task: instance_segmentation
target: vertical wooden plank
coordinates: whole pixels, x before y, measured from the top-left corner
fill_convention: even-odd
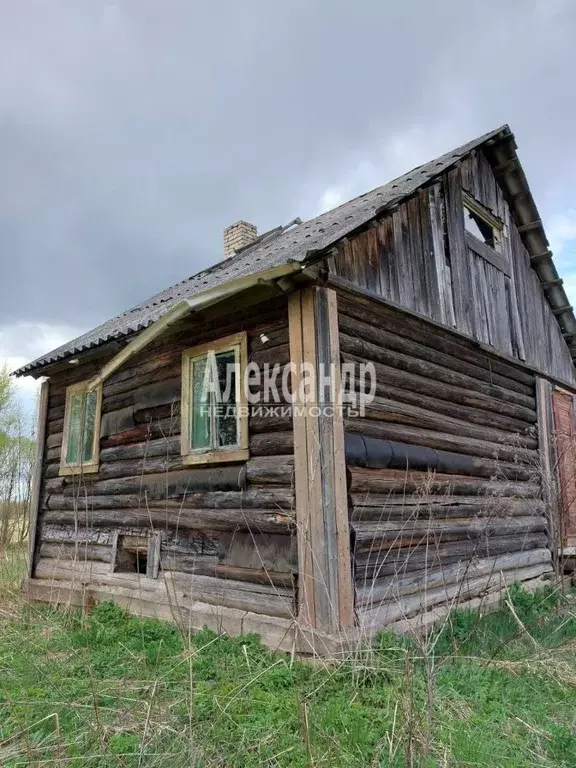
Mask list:
[[[294,396],[293,415],[295,481],[295,499],[297,524],[298,574],[298,619],[302,626],[315,627],[315,620],[313,559],[310,520],[310,509],[308,501],[308,466],[306,418],[298,412],[298,398]],[[301,367],[304,361],[303,341],[302,292],[298,291],[288,297],[290,354],[292,365],[292,390],[294,395],[299,392],[302,382],[302,374]]]
[[[48,379],[42,382],[40,391],[36,437],[36,449],[31,489],[29,520],[29,542],[28,565],[28,578],[33,577],[34,559],[36,544],[37,526],[40,507],[43,461],[46,431],[49,394],[50,383]]]
[[[389,216],[381,222],[379,228],[380,232],[381,248],[380,262],[382,271],[385,263],[387,267],[389,278],[389,286],[388,293],[384,293],[385,298],[388,298],[400,304],[400,283],[399,266],[395,250],[394,227],[394,221],[393,216]]]
[[[450,254],[454,291],[454,304],[457,327],[463,332],[471,336],[475,335],[475,326],[474,319],[475,309],[472,299],[473,294],[470,268],[467,249],[464,236],[464,221],[460,171],[457,167],[446,174],[446,207]]]
[[[561,535],[564,546],[571,546],[576,545],[576,432],[573,395],[569,392],[556,388],[552,394],[553,415],[558,469],[560,484],[560,495],[562,511],[561,520]]]
[[[322,455],[318,419],[311,416],[310,409],[318,406],[318,390],[315,301],[316,288],[311,288],[302,292],[301,302],[302,322],[302,341],[303,361],[313,373],[313,379],[303,402],[298,404],[303,407],[306,432],[307,478],[307,505],[306,516],[311,544],[315,615],[315,627],[326,629],[331,628],[331,618],[334,612],[330,600],[330,586],[327,582],[325,536],[322,503]]]
[[[146,574],[147,578],[158,579],[160,558],[161,536],[160,532],[153,531],[148,542],[148,551],[146,567]]]
[[[344,445],[343,418],[335,400],[338,384],[330,379],[334,371],[340,377],[340,361],[336,298],[332,289],[312,288],[290,295],[289,302],[291,360],[298,368],[303,362],[314,370],[313,384],[303,402],[296,399],[293,406],[296,507],[299,561],[299,621],[301,625],[336,633],[339,628],[352,625],[354,620]],[[293,386],[299,387],[303,375],[299,372],[294,376]]]
[[[552,408],[552,387],[549,381],[541,377],[536,377],[536,398],[539,456],[541,472],[542,495],[545,503],[548,522],[549,544],[555,565],[558,557],[558,549],[560,544],[559,527],[558,489],[556,471],[556,458],[554,446],[554,432]]]
[[[118,545],[119,535],[118,531],[114,531],[113,536],[112,545],[112,549],[110,565],[110,573],[114,573],[115,571],[118,552]]]
[[[434,255],[434,261],[439,289],[440,308],[441,316],[440,321],[450,326],[455,326],[454,306],[451,270],[445,240],[445,210],[441,182],[431,187],[429,197],[431,226]]]
[[[341,391],[340,351],[338,317],[337,294],[332,290],[322,289],[327,300],[329,345],[329,358],[333,373],[332,406],[334,410],[332,420],[333,441],[332,442],[334,473],[333,477],[335,506],[334,511],[337,547],[338,570],[339,625],[350,628],[354,623],[354,598],[352,573],[346,469],[344,426],[343,413],[335,399]]]

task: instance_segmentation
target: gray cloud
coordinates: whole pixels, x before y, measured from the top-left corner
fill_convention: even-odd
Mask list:
[[[172,0],[125,0],[84,3],[62,0],[0,0],[0,255],[2,269],[0,325],[25,321],[87,328],[219,259],[222,227],[241,217],[255,222],[262,230],[295,217],[316,215],[325,191],[335,187],[353,195],[505,121],[511,124],[538,201],[546,212],[565,204],[576,169],[576,107],[571,97],[576,59],[572,43],[576,29],[576,7],[568,0],[487,0],[481,4],[408,0],[399,5],[376,0],[294,0],[290,3],[251,0],[203,4]]]

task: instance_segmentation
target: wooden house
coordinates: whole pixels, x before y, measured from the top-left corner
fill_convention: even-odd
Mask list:
[[[296,221],[261,235],[244,221],[225,230],[225,259],[18,370],[16,374],[46,377],[42,384],[27,593],[34,599],[81,606],[111,599],[132,611],[235,634],[256,631],[268,647],[330,653],[346,643],[446,606],[499,594],[511,581],[531,581],[554,571],[560,547],[576,543],[574,420],[576,321],[559,276],[509,128],[504,126],[308,222]],[[223,398],[210,387],[230,365],[235,372]],[[363,366],[373,377],[369,382],[347,374]],[[240,382],[252,376],[249,391]]]

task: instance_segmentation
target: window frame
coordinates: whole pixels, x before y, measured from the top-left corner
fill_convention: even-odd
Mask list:
[[[110,563],[110,574],[122,574],[123,577],[130,576],[140,579],[144,577],[151,579],[158,579],[160,567],[161,553],[161,536],[160,532],[154,531],[148,531],[137,535],[131,534],[126,534],[118,530],[114,532],[112,547],[112,555]],[[131,549],[124,546],[126,538],[133,539],[139,539],[143,549],[145,541],[146,553],[146,574],[135,571],[118,570],[118,553],[124,550],[131,551]],[[133,543],[138,546],[137,542]]]
[[[249,459],[247,401],[243,385],[248,358],[247,345],[247,332],[241,332],[186,349],[182,352],[181,401],[181,455],[184,464],[202,464],[243,461]],[[196,360],[206,358],[210,352],[215,354],[234,350],[236,360],[239,365],[239,374],[236,378],[236,404],[238,408],[237,421],[238,444],[231,447],[220,447],[190,448],[191,430],[190,418],[193,407],[193,393],[191,377],[191,364]]]
[[[102,397],[102,383],[93,389],[89,389],[90,380],[85,380],[66,387],[66,394],[62,443],[59,472],[59,476],[95,473],[99,471],[99,450],[101,423]],[[80,394],[84,395],[94,390],[97,396],[94,423],[94,434],[92,444],[92,459],[87,462],[81,459],[79,463],[71,464],[66,460],[70,431],[71,404],[73,396]]]
[[[504,222],[497,217],[485,206],[479,202],[465,190],[462,190],[462,212],[465,243],[474,253],[490,263],[505,274],[511,277],[511,268],[504,249],[505,229]],[[494,246],[488,244],[468,230],[465,218],[469,212],[491,228],[493,232]]]
[[[464,215],[466,215],[466,210],[473,214],[480,219],[491,228],[494,234],[494,239],[495,245],[492,246],[476,237],[465,228],[467,232],[485,247],[490,248],[498,254],[502,255],[501,249],[503,238],[504,223],[498,218],[491,213],[489,209],[478,201],[463,189],[462,194],[462,200],[464,211]]]

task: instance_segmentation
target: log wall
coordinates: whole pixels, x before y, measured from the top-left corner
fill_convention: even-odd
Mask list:
[[[338,297],[341,353],[344,363],[374,363],[376,374],[376,394],[363,416],[348,414],[345,418],[349,510],[353,541],[353,566],[358,620],[362,628],[371,629],[410,616],[434,605],[474,597],[518,579],[530,579],[552,570],[547,534],[547,513],[541,490],[534,373],[481,350],[465,340],[377,302],[342,292]]]
[[[99,473],[77,477],[59,477],[66,386],[94,375],[96,364],[80,365],[51,378],[34,574],[36,580],[74,581],[106,588],[112,596],[115,588],[165,594],[165,588],[144,575],[113,572],[118,536],[157,536],[160,543],[158,581],[179,585],[180,592],[202,602],[289,619],[294,614],[297,561],[295,542],[293,475],[293,442],[291,417],[250,416],[250,458],[247,462],[204,467],[185,467],[180,455],[181,356],[183,349],[244,330],[248,333],[249,360],[272,365],[289,361],[287,301],[281,297],[273,307],[260,305],[216,320],[186,319],[112,375],[103,386]]]
[[[506,354],[525,361],[543,373],[569,383],[576,382],[574,367],[569,351],[519,233],[508,203],[483,152],[477,151],[471,153],[432,184],[401,204],[372,228],[350,239],[337,255],[328,260],[331,273],[356,285],[459,331]],[[504,226],[501,252],[497,254],[487,248],[472,248],[464,224],[462,190],[470,194],[500,218]]]

